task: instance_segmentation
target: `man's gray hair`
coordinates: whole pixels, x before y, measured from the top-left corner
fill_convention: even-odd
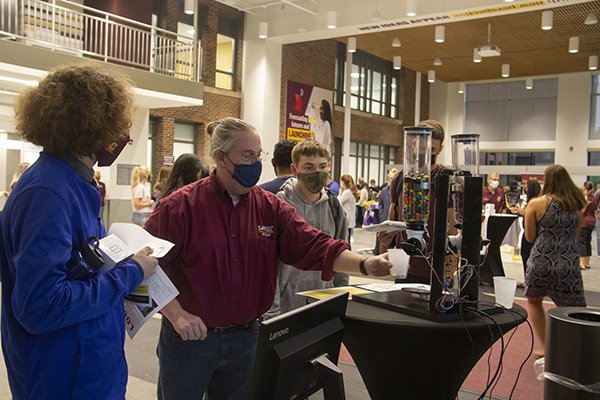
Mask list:
[[[211,136],[209,153],[215,159],[215,153],[219,150],[227,154],[232,148],[235,137],[238,132],[245,132],[247,131],[256,132],[256,129],[250,124],[240,119],[231,117],[227,117],[210,123],[207,127],[207,133]]]

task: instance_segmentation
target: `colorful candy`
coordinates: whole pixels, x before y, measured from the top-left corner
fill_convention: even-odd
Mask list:
[[[430,188],[430,177],[424,174],[416,177],[406,176],[405,175],[403,185],[403,213],[404,221],[410,224],[424,226],[427,222],[429,214]]]

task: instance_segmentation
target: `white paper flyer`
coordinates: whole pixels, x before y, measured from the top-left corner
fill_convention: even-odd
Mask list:
[[[147,278],[131,293],[125,296],[125,315],[126,329],[129,336],[133,338],[138,331],[149,319],[177,296],[179,292],[161,268],[157,267],[154,274]],[[129,223],[114,223],[110,228],[107,236],[99,240],[99,249],[104,258],[105,264],[98,272],[107,272],[119,263],[124,261],[146,246],[153,249],[152,257],[160,258],[167,254],[174,244],[170,242],[153,236],[137,225]]]

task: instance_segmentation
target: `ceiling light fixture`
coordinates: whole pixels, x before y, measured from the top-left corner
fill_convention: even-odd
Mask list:
[[[301,23],[297,26],[296,32],[302,33],[307,31],[306,27]]]
[[[376,22],[376,21],[380,21],[382,18],[380,12],[379,13],[378,9],[375,9],[371,17],[371,21]]]
[[[482,59],[481,55],[478,52],[478,48],[474,48],[473,51],[473,62],[476,63],[481,63]]]
[[[194,4],[196,0],[185,0],[184,3],[184,13],[189,15],[194,14]]]
[[[588,25],[592,25],[597,23],[598,21],[598,19],[595,13],[589,13],[586,17],[584,24]]]
[[[351,53],[352,53],[356,52],[357,48],[356,46],[357,46],[356,38],[354,37],[350,37],[349,39],[348,37],[347,47],[347,51]]]
[[[441,58],[437,57],[436,57],[433,62],[433,65],[436,66],[442,66],[443,64]]]
[[[504,0],[504,2],[509,3],[515,1],[513,0]]]
[[[578,36],[574,36],[569,38],[569,47],[568,51],[573,54],[578,53],[579,49],[579,38]]]
[[[487,44],[478,48],[477,49],[478,54],[482,57],[489,57],[500,56],[501,54],[501,49],[491,43],[491,23],[488,23],[488,31]]]
[[[327,28],[330,29],[335,29],[337,25],[337,12],[335,11],[328,11],[326,15],[327,21]]]
[[[589,56],[588,65],[588,69],[593,71],[598,69],[598,55],[591,55]]]
[[[393,59],[393,68],[396,70],[400,70],[401,68],[401,56],[394,56]]]
[[[541,28],[543,30],[551,30],[553,26],[553,11],[551,10],[547,10],[549,11],[545,11],[542,13]]]
[[[458,85],[458,92],[459,94],[463,94],[465,90],[465,83],[463,82],[459,82]]]
[[[395,37],[392,41],[391,46],[396,48],[401,47],[401,42],[399,38],[400,37]]]
[[[258,32],[258,38],[262,39],[266,39],[268,36],[268,23],[266,22],[261,22],[259,23]]]
[[[438,43],[443,43],[445,40],[445,26],[441,25],[439,25],[435,27],[435,42]]]
[[[503,78],[506,78],[510,76],[510,64],[502,64],[501,74]]]
[[[434,83],[435,81],[435,70],[429,70],[428,73],[428,82],[430,83]]]
[[[526,78],[525,85],[526,89],[529,90],[533,89],[533,78]]]
[[[410,17],[413,17],[417,15],[417,1],[415,0],[406,0],[406,15]]]

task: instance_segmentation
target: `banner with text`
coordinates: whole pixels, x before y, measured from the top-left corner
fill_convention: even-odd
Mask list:
[[[288,80],[287,87],[286,114],[285,118],[286,124],[286,140],[299,141],[307,139],[314,139],[324,144],[331,152],[333,148],[333,143],[331,130],[332,124],[332,107],[333,91]]]

